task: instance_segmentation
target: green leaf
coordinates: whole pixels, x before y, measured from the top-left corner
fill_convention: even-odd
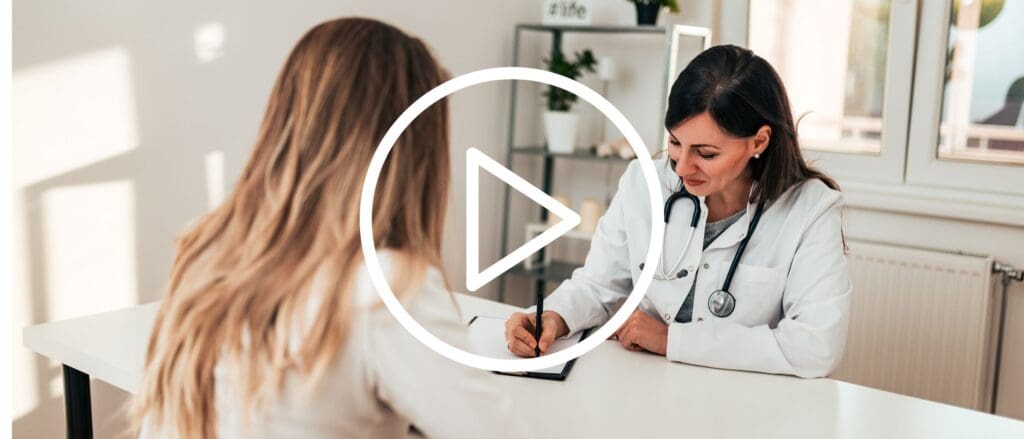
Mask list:
[[[597,61],[591,50],[587,49],[580,52],[574,53],[574,60],[570,63],[560,51],[552,54],[551,58],[543,59],[546,69],[551,72],[562,75],[574,80],[580,77],[583,71],[594,72]],[[565,90],[550,85],[547,91],[542,94],[547,99],[549,111],[569,111],[572,104],[577,100],[577,96]]]
[[[661,1],[663,5],[668,7],[671,13],[679,13],[680,11],[679,5],[677,0],[661,0]]]

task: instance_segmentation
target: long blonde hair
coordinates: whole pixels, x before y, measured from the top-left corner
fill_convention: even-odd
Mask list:
[[[221,359],[242,365],[240,382],[247,401],[259,401],[282,390],[286,371],[296,371],[312,382],[319,378],[344,346],[353,308],[349,288],[361,259],[358,213],[360,189],[375,147],[391,123],[415,100],[448,77],[422,42],[389,25],[369,19],[345,18],[319,24],[306,33],[294,47],[275,83],[251,157],[229,198],[179,238],[168,288],[155,320],[147,354],[144,383],[132,406],[136,430],[144,420],[179,437],[215,437],[214,368]],[[449,174],[447,101],[441,101],[418,117],[392,149],[377,186],[374,207],[374,239],[378,247],[394,249],[412,264],[402,270],[422,274],[428,266],[440,267],[440,252]],[[298,347],[289,347],[289,333],[296,328],[308,328]],[[310,299],[314,277],[319,295],[312,304]],[[315,313],[307,319],[307,308],[312,305]]]

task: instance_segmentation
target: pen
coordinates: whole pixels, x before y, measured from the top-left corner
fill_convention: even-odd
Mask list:
[[[537,304],[536,309],[536,315],[534,332],[535,344],[535,356],[538,357],[541,355],[539,344],[540,337],[542,333],[542,321],[541,316],[543,312],[543,296],[542,289],[538,287],[536,295]]]

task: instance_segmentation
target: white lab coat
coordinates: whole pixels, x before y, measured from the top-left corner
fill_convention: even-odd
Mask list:
[[[675,280],[654,280],[639,308],[669,325],[666,357],[672,361],[721,368],[796,375],[802,377],[823,377],[832,372],[840,361],[845,343],[852,286],[846,265],[841,232],[842,195],[815,179],[796,185],[766,208],[737,268],[730,289],[737,301],[733,314],[721,319],[710,313],[707,303],[710,293],[721,288],[731,262],[757,206],[748,203],[747,213],[722,233],[706,250],[702,249],[707,213],[704,197],[700,197],[703,212],[682,265],[690,274]],[[631,292],[650,243],[650,213],[646,182],[638,163],[632,162],[620,180],[618,191],[597,227],[584,266],[578,269],[545,300],[545,309],[556,311],[563,317],[572,333],[605,323]],[[688,233],[693,206],[689,201],[679,200],[674,206],[665,234],[664,256],[666,271],[678,259]],[[659,175],[663,201],[679,186],[679,179],[663,158],[654,162]],[[698,272],[691,323],[675,323],[674,319]]]

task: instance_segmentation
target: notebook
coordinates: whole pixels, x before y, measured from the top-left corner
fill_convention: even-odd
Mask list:
[[[508,350],[504,332],[505,319],[492,317],[476,316],[469,322],[471,347],[476,354],[497,359],[521,359]],[[575,359],[565,363],[548,368],[529,372],[514,373],[494,372],[510,375],[556,380],[565,380],[575,363]],[[555,340],[548,352],[548,354],[566,349],[578,343],[585,338],[587,331],[582,331],[567,338]]]

